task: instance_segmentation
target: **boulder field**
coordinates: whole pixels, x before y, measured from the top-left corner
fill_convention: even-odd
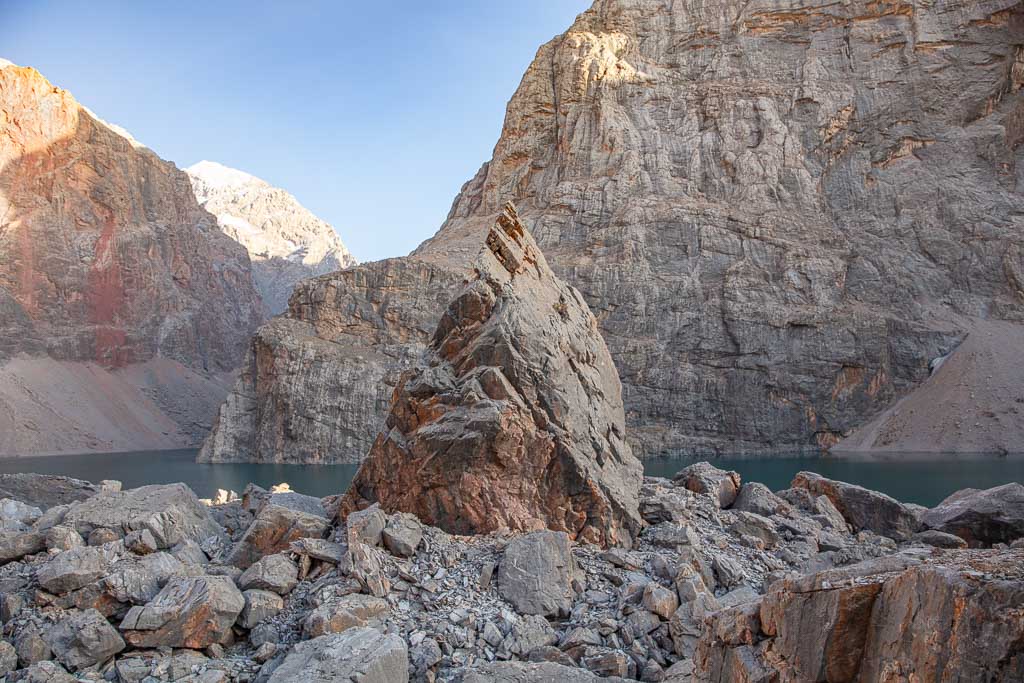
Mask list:
[[[964,490],[929,511],[856,486],[801,472],[788,489],[776,491],[700,462],[669,478],[644,478],[637,494],[638,525],[629,547],[586,543],[561,530],[497,530],[465,537],[422,523],[415,515],[368,506],[337,522],[340,496],[317,499],[279,487],[268,491],[250,484],[241,497],[224,491],[214,500],[200,500],[182,484],[122,490],[118,483],[53,478],[56,498],[42,475],[7,475],[0,507],[0,673],[7,681],[250,682],[358,681],[372,683],[413,681],[514,682],[633,680],[689,683],[839,681],[1020,681],[1024,675],[1024,486],[1012,484],[985,491]]]

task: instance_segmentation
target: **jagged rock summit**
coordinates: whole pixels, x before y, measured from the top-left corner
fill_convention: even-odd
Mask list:
[[[224,232],[246,248],[253,263],[254,279],[263,301],[273,316],[285,311],[295,283],[303,279],[346,268],[356,263],[333,227],[316,216],[303,206],[289,193],[245,172],[205,160],[186,168],[198,201],[217,218]]]
[[[198,205],[186,175],[119,129],[96,118],[68,92],[53,85],[34,68],[0,65],[0,454],[13,454],[154,449],[193,445],[206,434],[212,412],[224,397],[226,375],[237,367],[263,314],[245,250],[221,232],[214,217]]]
[[[626,442],[620,382],[594,318],[579,293],[554,276],[542,254],[509,203],[490,230],[471,279],[443,315],[421,364],[404,374],[396,390],[388,420],[342,502],[342,515],[378,502],[385,510],[411,512],[427,523],[458,533],[480,533],[503,529],[524,531],[547,528],[568,533],[573,539],[603,545],[631,543],[641,525],[637,506],[643,469]]]

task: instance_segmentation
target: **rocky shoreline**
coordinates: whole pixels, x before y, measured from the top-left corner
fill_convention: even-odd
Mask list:
[[[667,479],[645,478],[638,499],[644,526],[631,550],[575,543],[559,531],[458,536],[424,525],[407,513],[386,514],[376,505],[337,521],[338,496],[318,500],[277,486],[272,492],[251,485],[240,497],[225,491],[215,500],[200,501],[185,485],[148,486],[122,492],[117,482],[91,483],[37,475],[6,475],[0,485],[11,497],[0,500],[0,617],[3,621],[0,668],[7,681],[268,681],[589,681],[601,678],[650,681],[959,680],[1014,681],[1024,673],[1024,485],[960,491],[929,511],[876,492],[802,472],[788,489],[777,492],[700,462]]]

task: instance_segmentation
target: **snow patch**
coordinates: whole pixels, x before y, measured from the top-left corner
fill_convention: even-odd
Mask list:
[[[186,172],[202,181],[211,187],[218,189],[256,184],[265,185],[266,183],[258,178],[242,171],[225,166],[216,162],[203,160],[185,169]]]

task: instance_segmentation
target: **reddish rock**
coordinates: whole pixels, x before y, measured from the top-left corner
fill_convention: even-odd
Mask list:
[[[489,232],[471,281],[449,306],[420,365],[403,376],[395,392],[386,428],[378,437],[341,505],[341,516],[379,501],[384,510],[410,512],[426,523],[456,533],[484,533],[500,529],[527,531],[545,528],[567,532],[573,539],[600,544],[630,544],[641,523],[637,507],[642,468],[624,440],[624,417],[618,375],[594,319],[579,293],[556,278],[509,204]]]

